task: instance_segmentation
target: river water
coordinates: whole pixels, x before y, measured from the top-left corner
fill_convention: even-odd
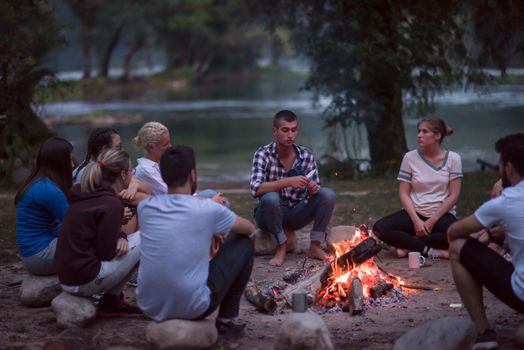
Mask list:
[[[303,82],[299,79],[282,78],[269,81],[244,81],[231,84],[215,84],[188,89],[129,91],[83,100],[70,100],[38,106],[37,111],[45,118],[62,118],[91,114],[110,115],[116,117],[114,127],[121,133],[124,146],[135,158],[141,156],[141,150],[135,148],[131,141],[143,123],[154,120],[162,122],[171,130],[172,143],[191,145],[196,151],[199,176],[202,180],[221,182],[228,181],[245,181],[249,179],[252,156],[257,147],[272,141],[271,130],[272,115],[280,109],[292,109],[299,117],[299,143],[312,148],[318,157],[331,152],[329,145],[334,143],[333,136],[324,130],[321,112],[328,102],[324,99],[312,104],[311,93],[299,90]],[[480,167],[476,160],[480,158],[496,165],[497,156],[493,149],[494,142],[500,137],[513,132],[524,131],[524,85],[509,85],[490,88],[489,94],[478,94],[474,92],[451,92],[437,97],[435,113],[445,119],[456,132],[445,140],[445,147],[457,152],[462,156],[464,171],[476,170]],[[73,142],[77,160],[85,154],[87,138],[94,125],[72,123],[54,125],[55,132]],[[417,117],[406,113],[404,120],[409,149],[416,147],[416,129]],[[351,155],[361,158],[367,158],[367,146],[363,141]],[[366,140],[365,132],[352,130],[352,144]]]

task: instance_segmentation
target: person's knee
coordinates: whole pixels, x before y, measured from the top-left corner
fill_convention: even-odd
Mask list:
[[[334,205],[335,203],[336,198],[336,194],[332,189],[328,188],[321,188],[317,194],[315,195],[320,196],[322,202],[329,205]]]
[[[460,254],[463,247],[466,241],[466,239],[457,239],[450,242],[448,250],[450,260],[459,261],[460,261]]]
[[[260,205],[263,207],[280,207],[280,197],[279,193],[275,192],[268,192],[260,197]]]
[[[375,235],[376,236],[380,239],[384,238],[382,237],[385,230],[384,220],[382,219],[380,219],[374,224],[372,230]]]

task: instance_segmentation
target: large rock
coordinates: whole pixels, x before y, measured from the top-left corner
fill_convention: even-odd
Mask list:
[[[57,275],[43,276],[27,275],[24,279],[21,286],[21,303],[26,306],[35,307],[49,306],[54,298],[61,293],[61,288]]]
[[[326,241],[330,248],[332,244],[344,241],[348,241],[352,239],[356,231],[356,227],[351,225],[343,225],[337,226],[331,228],[327,234]]]
[[[161,322],[150,322],[146,328],[146,340],[158,349],[205,349],[209,348],[215,344],[218,336],[216,327],[213,320],[209,319],[195,321],[174,319]]]
[[[64,292],[54,298],[51,304],[55,312],[58,324],[64,327],[86,327],[96,316],[96,308],[91,299],[77,296]]]
[[[276,243],[273,241],[270,233],[257,229],[252,236],[254,243],[255,255],[271,255],[275,254],[276,248]],[[287,252],[291,251],[295,249],[296,243],[295,232],[290,230],[286,230],[286,234],[288,238],[288,242],[292,242],[288,245]]]
[[[401,336],[394,344],[394,350],[439,350],[443,349],[450,350],[470,350],[472,347],[477,335],[476,325],[469,320],[455,317],[444,317],[428,323],[413,329]]]
[[[322,318],[318,314],[308,312],[302,313],[293,313],[287,316],[277,334],[274,345],[274,350],[332,350],[334,347],[330,337],[330,334]]]

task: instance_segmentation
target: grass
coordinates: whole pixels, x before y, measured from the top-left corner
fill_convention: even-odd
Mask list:
[[[401,208],[397,193],[398,185],[395,176],[367,178],[356,181],[332,181],[323,183],[323,186],[329,187],[336,191],[337,195],[336,207],[330,226],[359,224],[366,224],[370,226],[378,219]],[[465,174],[461,194],[457,208],[457,214],[460,219],[472,213],[478,206],[489,199],[489,193],[492,185],[498,178],[498,174],[494,172],[475,172]],[[13,203],[15,190],[12,186],[0,185],[0,264],[17,259],[17,251],[15,239],[15,209]],[[252,218],[256,200],[248,193],[229,193],[224,189],[225,194],[232,204],[232,208],[238,215],[248,218]],[[247,190],[247,183],[243,188]]]

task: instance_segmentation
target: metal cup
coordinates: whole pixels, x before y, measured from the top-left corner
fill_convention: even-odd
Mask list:
[[[292,306],[293,312],[306,312],[307,310],[307,297],[306,293],[296,293],[292,294]]]

